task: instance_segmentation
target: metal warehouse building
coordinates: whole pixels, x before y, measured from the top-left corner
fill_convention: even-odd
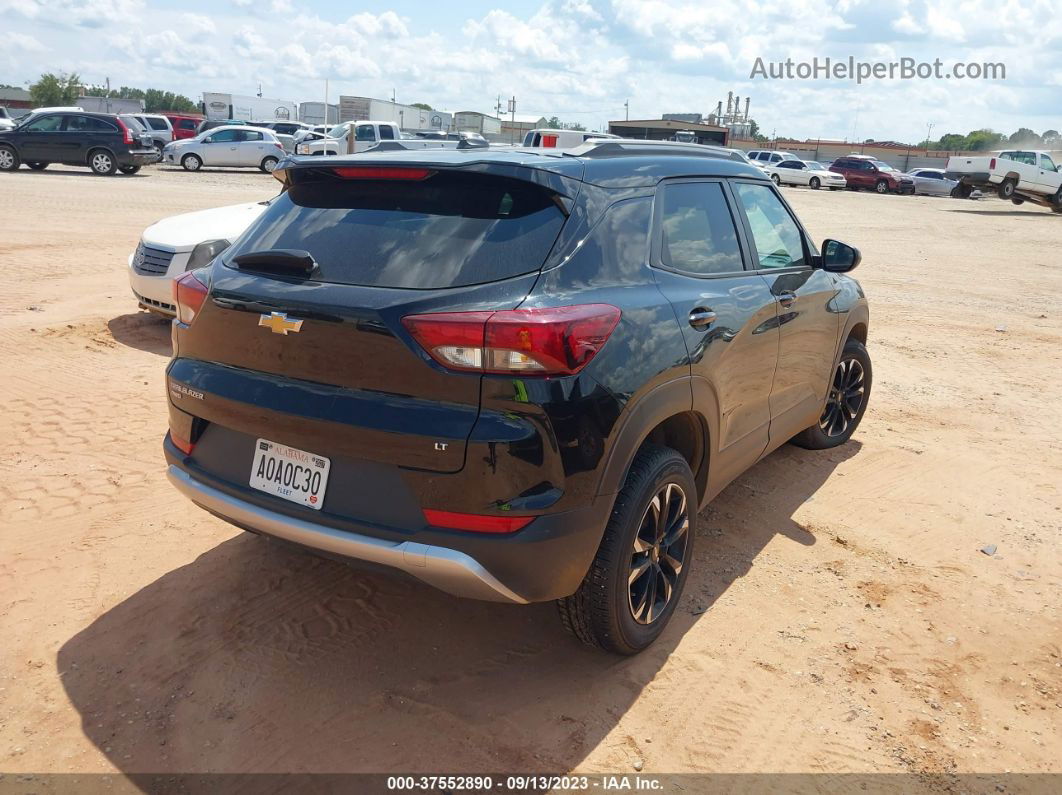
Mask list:
[[[654,119],[652,120],[625,120],[609,122],[609,132],[621,137],[648,140],[671,140],[678,131],[690,131],[695,134],[698,143],[726,146],[729,136],[728,128],[715,125],[669,119]]]

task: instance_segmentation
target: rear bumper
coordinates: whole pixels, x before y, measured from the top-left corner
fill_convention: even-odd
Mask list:
[[[125,154],[119,153],[117,157],[119,164],[124,166],[129,165],[141,166],[151,164],[156,162],[157,154],[153,148],[146,150],[132,150]]]
[[[591,506],[573,511],[540,516],[523,530],[509,535],[466,533],[426,527],[418,531],[403,531],[370,522],[359,522],[307,509],[245,487],[218,480],[197,469],[193,459],[185,458],[167,438],[164,444],[170,482],[195,504],[238,527],[278,538],[326,553],[398,569],[454,596],[520,604],[552,600],[572,594],[578,588],[598,548],[611,510],[611,498],[601,498]]]

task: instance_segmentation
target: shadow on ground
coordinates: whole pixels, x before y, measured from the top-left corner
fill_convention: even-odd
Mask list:
[[[859,450],[857,441],[836,450],[814,453],[786,446],[752,469],[715,500],[698,524],[696,556],[685,594],[671,625],[654,647],[636,658],[618,658],[580,646],[561,629],[553,604],[512,606],[455,599],[399,575],[370,573],[246,533],[223,543],[126,598],[64,644],[57,656],[58,673],[87,735],[115,767],[146,788],[138,773],[192,772],[405,771],[446,772],[569,771],[611,731],[703,613],[738,579],[750,571],[762,549],[778,535],[805,546],[817,540],[793,519],[794,512],[815,493],[839,463]]]
[[[158,355],[169,357],[172,351],[171,334],[171,321],[167,318],[144,311],[117,316],[106,322],[109,332],[113,339],[123,345]]]

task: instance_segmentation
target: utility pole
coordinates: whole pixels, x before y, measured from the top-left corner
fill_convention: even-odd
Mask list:
[[[262,84],[260,81],[258,88],[257,96],[261,99],[263,95]]]
[[[508,101],[508,111],[511,116],[511,122],[510,143],[514,143],[515,129],[515,118],[516,100],[515,95]]]
[[[629,120],[629,100],[630,99],[626,100],[624,104],[625,110],[625,120]]]
[[[324,107],[323,111],[324,115],[324,125],[327,127],[330,123],[328,110],[329,110],[328,100],[329,94],[329,82],[328,78],[325,78]]]
[[[931,138],[931,133],[934,123],[930,122],[927,125],[927,134],[925,142],[925,147],[928,154],[928,149]]]
[[[110,78],[106,76],[105,80],[106,84],[106,112],[109,113],[111,112],[110,94]]]

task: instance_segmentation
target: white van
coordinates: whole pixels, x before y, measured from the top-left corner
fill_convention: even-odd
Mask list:
[[[783,161],[800,159],[793,154],[788,152],[771,150],[754,150],[747,152],[748,159],[755,164],[763,166],[771,166]]]
[[[527,131],[522,146],[536,148],[572,148],[580,145],[590,139],[617,139],[621,136],[604,133],[573,130],[566,130],[547,128]]]

